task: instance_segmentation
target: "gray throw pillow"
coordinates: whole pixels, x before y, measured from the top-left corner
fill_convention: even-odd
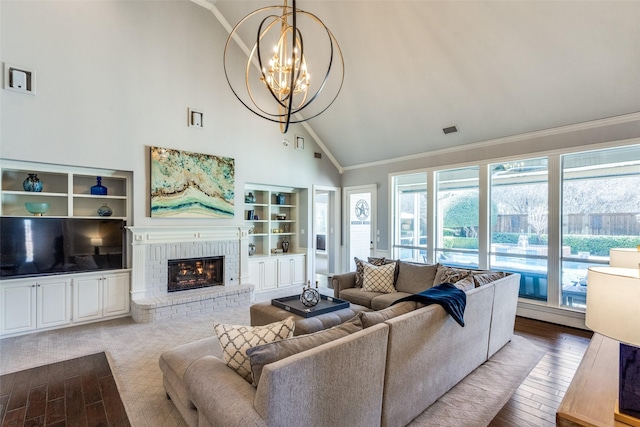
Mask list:
[[[351,334],[363,329],[362,321],[357,317],[355,317],[342,324],[329,329],[313,333],[290,338],[275,342],[250,348],[246,352],[250,360],[251,369],[253,376],[253,386],[257,388],[264,366],[298,353]]]
[[[399,261],[398,264],[398,275],[395,284],[396,291],[405,292],[413,294],[421,292],[433,286],[438,266],[434,265],[422,264]]]

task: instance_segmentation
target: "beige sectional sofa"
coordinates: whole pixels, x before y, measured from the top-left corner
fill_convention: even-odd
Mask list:
[[[513,333],[520,278],[518,274],[508,274],[501,278],[466,290],[465,326],[461,327],[438,305],[423,306],[414,302],[405,302],[377,311],[359,313],[355,320],[365,325],[364,329],[265,365],[259,383],[254,387],[225,365],[219,348],[215,349],[215,337],[178,347],[163,354],[160,360],[166,390],[189,426],[376,426],[405,426],[509,341]],[[336,291],[343,297],[342,291],[353,288],[340,286]],[[338,281],[348,280],[348,275],[333,279]],[[331,333],[330,329],[315,334]]]

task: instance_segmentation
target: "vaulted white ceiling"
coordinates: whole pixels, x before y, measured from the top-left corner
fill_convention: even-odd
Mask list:
[[[640,111],[640,1],[436,1],[311,0],[297,2],[297,6],[320,17],[335,35],[343,51],[346,71],[343,89],[335,103],[324,113],[307,123],[341,166],[345,167],[416,154]],[[281,1],[210,1],[222,18],[233,25],[253,10]],[[445,135],[441,129],[453,125],[459,128],[459,133]]]

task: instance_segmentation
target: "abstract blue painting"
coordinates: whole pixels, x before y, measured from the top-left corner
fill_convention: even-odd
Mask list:
[[[212,218],[232,218],[234,214],[234,186],[235,162],[234,158],[195,153],[179,150],[155,147],[151,147],[150,159],[151,167],[151,217]]]

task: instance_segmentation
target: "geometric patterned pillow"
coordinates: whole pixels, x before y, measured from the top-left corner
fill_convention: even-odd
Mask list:
[[[468,270],[449,267],[443,265],[439,265],[437,271],[433,284],[438,285],[444,283],[449,283],[454,284],[472,274],[472,272]]]
[[[481,274],[473,274],[473,280],[475,287],[479,287],[486,284],[493,282],[506,276],[504,272],[488,272]]]
[[[287,319],[262,326],[249,326],[214,324],[214,330],[222,347],[224,360],[228,367],[234,370],[247,381],[251,384],[253,381],[249,357],[247,355],[247,349],[258,345],[265,344],[292,337],[295,325],[293,315],[286,318]]]
[[[467,277],[453,284],[455,287],[464,291],[467,291],[475,288],[476,286],[472,276],[467,276]]]
[[[364,266],[366,262],[354,256],[354,261],[356,266],[355,283],[355,287],[358,288],[362,287],[363,282]],[[368,257],[368,263],[375,266],[380,266],[385,264],[385,257],[380,258]]]
[[[376,266],[366,263],[364,265],[363,284],[362,289],[363,291],[374,292],[389,293],[396,292],[394,285],[394,278],[396,263],[392,262],[381,266]]]

